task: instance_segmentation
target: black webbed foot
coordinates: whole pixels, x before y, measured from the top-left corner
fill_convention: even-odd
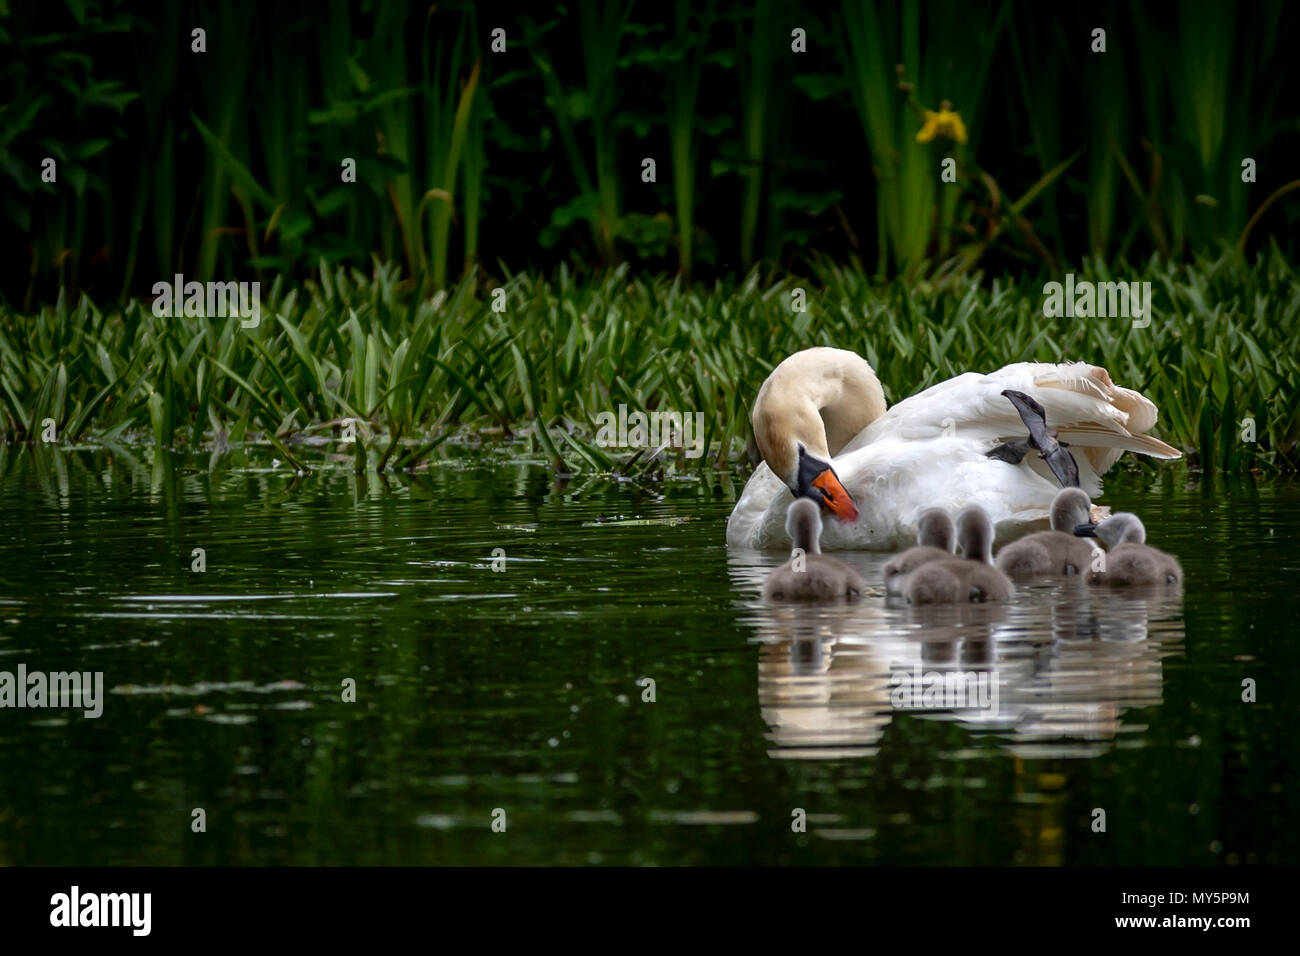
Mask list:
[[[1029,432],[1027,443],[1038,450],[1062,487],[1080,487],[1077,463],[1065,444],[1058,441],[1056,431],[1047,425],[1044,408],[1029,395],[1015,390],[1008,389],[1000,393],[1011,401]]]
[[[1016,441],[1004,443],[985,453],[987,457],[995,458],[1013,464],[1019,464],[1032,447],[1028,439],[1023,439]]]

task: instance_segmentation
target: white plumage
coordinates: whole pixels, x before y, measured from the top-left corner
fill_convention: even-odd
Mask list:
[[[1081,488],[1094,499],[1101,494],[1101,476],[1126,449],[1161,458],[1179,458],[1177,450],[1144,433],[1156,423],[1157,407],[1140,393],[1114,385],[1105,369],[1083,363],[1016,363],[989,374],[965,373],[893,405],[839,449],[829,448],[835,473],[857,504],[857,521],[826,520],[821,541],[823,549],[899,550],[914,542],[919,515],[926,507],[941,507],[954,513],[973,503],[985,508],[1002,538],[1046,517],[1060,485],[1033,449],[1018,466],[985,455],[1000,443],[1025,438],[1026,429],[1011,401],[1001,394],[1006,388],[1024,392],[1043,405],[1047,421],[1077,459]],[[728,521],[727,541],[730,546],[765,548],[789,546],[784,513],[794,498],[790,487],[764,461],[751,476]],[[828,423],[847,414],[825,395],[824,383],[808,383],[816,391],[819,416]],[[825,446],[825,436],[790,434],[790,442]],[[805,379],[814,367],[806,353],[797,353]],[[763,421],[782,420],[782,408],[765,408]],[[869,365],[859,358],[864,373],[875,377]],[[793,405],[788,387],[779,399]],[[834,349],[837,362],[847,354]]]

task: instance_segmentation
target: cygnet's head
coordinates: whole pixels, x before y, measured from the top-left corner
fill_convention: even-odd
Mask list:
[[[956,543],[956,530],[953,522],[947,512],[939,508],[931,508],[922,512],[918,521],[917,545],[933,547],[952,553]]]
[[[1081,537],[1096,537],[1109,549],[1124,543],[1145,544],[1145,528],[1140,519],[1133,513],[1115,513],[1099,523],[1086,522],[1075,527],[1074,534]]]
[[[1067,488],[1059,491],[1052,503],[1050,515],[1051,529],[1070,534],[1077,526],[1091,521],[1091,499],[1081,488]]]
[[[956,521],[957,539],[965,558],[992,564],[992,551],[994,532],[992,523],[987,513],[977,505],[965,507],[958,515]]]
[[[792,548],[802,549],[805,554],[819,554],[822,525],[819,505],[810,498],[797,498],[789,507],[786,520],[786,529],[791,539]]]

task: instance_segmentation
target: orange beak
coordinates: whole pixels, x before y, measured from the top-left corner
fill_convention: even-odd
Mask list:
[[[847,523],[857,520],[859,512],[852,498],[844,488],[832,469],[827,468],[812,481],[812,485],[823,493],[823,504],[834,515]]]

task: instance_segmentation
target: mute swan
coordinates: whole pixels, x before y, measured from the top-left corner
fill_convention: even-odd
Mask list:
[[[996,559],[996,567],[1010,578],[1021,579],[1042,574],[1065,575],[1082,575],[1090,568],[1093,556],[1093,547],[1073,534],[1075,527],[1091,521],[1091,501],[1081,488],[1064,488],[1056,496],[1051,507],[1050,519],[1052,530],[1032,533],[1001,548]]]
[[[803,555],[797,554],[770,574],[764,588],[764,596],[770,600],[829,601],[857,598],[863,590],[864,583],[858,572],[848,564],[820,553],[819,539],[823,527],[818,505],[809,499],[799,499],[788,508],[787,529],[796,549],[802,549]]]
[[[1081,536],[1095,536],[1107,546],[1104,570],[1091,570],[1088,577],[1089,584],[1120,586],[1157,584],[1181,584],[1183,579],[1181,566],[1175,557],[1145,544],[1145,527],[1139,518],[1131,513],[1116,513],[1100,523],[1083,523],[1074,532]]]
[[[821,542],[823,549],[900,550],[914,539],[920,513],[934,504],[954,512],[971,503],[983,504],[996,526],[1043,520],[1060,485],[1039,454],[1024,455],[1017,464],[988,454],[1009,450],[1027,431],[1017,406],[1002,392],[1012,389],[1032,398],[1062,442],[1075,449],[1080,487],[1093,498],[1100,494],[1100,477],[1126,449],[1166,459],[1181,457],[1176,449],[1144,433],[1155,424],[1157,408],[1140,393],[1114,385],[1105,369],[1085,364],[1017,363],[990,374],[965,373],[904,400],[886,411],[882,387],[870,365],[852,351],[820,347],[797,352],[778,365],[761,387],[752,412],[755,440],[764,460],[749,479],[728,521],[727,541],[730,546],[761,548],[788,545],[784,515],[794,497],[813,498],[836,519],[826,523]]]
[[[911,548],[889,561],[884,567],[883,572],[887,594],[901,594],[907,575],[921,565],[931,561],[951,558],[956,544],[956,529],[949,514],[940,508],[930,508],[921,514],[918,521],[917,546]]]
[[[911,604],[943,604],[1007,600],[1014,592],[1013,584],[992,565],[993,525],[987,513],[978,506],[968,506],[957,517],[958,540],[964,556],[960,559],[950,558],[926,563],[917,568],[904,583],[903,592]]]

